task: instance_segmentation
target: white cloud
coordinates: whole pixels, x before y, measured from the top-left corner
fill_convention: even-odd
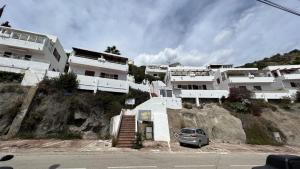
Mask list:
[[[131,57],[139,63],[163,63],[178,62],[191,65],[201,65],[214,62],[221,63],[227,63],[231,62],[237,65],[272,55],[279,52],[286,52],[300,47],[300,40],[299,33],[300,21],[299,17],[259,3],[255,0],[179,0],[154,0],[150,1],[130,0],[126,1],[116,0],[50,0],[1,0],[0,5],[8,4],[2,20],[9,20],[13,27],[50,34],[57,35],[65,48],[79,47],[97,50],[103,50],[109,45],[116,45],[124,55]],[[296,0],[272,0],[300,11],[300,2]]]

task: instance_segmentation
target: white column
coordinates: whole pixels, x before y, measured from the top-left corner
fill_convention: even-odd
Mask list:
[[[200,105],[199,98],[198,97],[194,98],[196,99],[196,106],[199,107]]]

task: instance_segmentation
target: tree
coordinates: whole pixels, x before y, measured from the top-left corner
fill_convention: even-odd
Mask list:
[[[8,21],[5,22],[0,25],[6,27],[11,27],[11,26]]]
[[[108,48],[104,51],[107,53],[110,53],[118,55],[121,55],[120,51],[115,47],[117,46],[113,46],[111,47],[106,47]]]
[[[248,100],[252,98],[253,94],[253,93],[245,88],[231,88],[230,87],[229,92],[228,100],[232,102],[242,102],[244,100]]]

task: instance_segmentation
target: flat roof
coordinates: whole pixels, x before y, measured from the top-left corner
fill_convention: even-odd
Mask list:
[[[276,66],[268,66],[265,68],[263,69],[271,71],[276,70],[281,70],[296,69],[300,69],[300,65],[280,65]]]
[[[100,52],[84,49],[73,47],[73,51],[75,52],[75,55],[84,56],[82,57],[86,56],[87,58],[96,59],[103,57],[105,58],[103,59],[112,60],[118,60],[123,62],[127,62],[128,60],[128,58],[126,57],[122,57],[124,56],[108,53],[104,52]]]

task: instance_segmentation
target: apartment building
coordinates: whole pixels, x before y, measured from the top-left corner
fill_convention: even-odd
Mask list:
[[[74,72],[78,77],[80,82],[79,87],[81,89],[90,90],[94,90],[94,92],[101,91],[116,92],[123,93],[127,93],[128,91],[127,74],[128,76],[128,58],[118,55],[103,52],[99,52],[83,49],[78,48],[74,48],[70,55],[69,60],[69,72]]]
[[[223,96],[228,97],[228,90],[224,89],[216,89],[215,71],[208,69],[205,67],[195,67],[181,66],[176,67],[169,67],[166,77],[166,86],[172,87],[174,95],[177,97],[185,99],[196,99],[196,103],[199,104],[199,99],[219,99]]]
[[[160,78],[162,76],[163,78],[166,74],[168,70],[168,67],[170,66],[166,65],[147,65],[145,70],[145,74],[147,74],[153,76],[157,78]]]
[[[0,65],[1,71],[23,72],[23,74],[25,70],[48,70],[60,72],[64,72],[65,66],[67,61],[67,57],[61,44],[57,37],[50,35],[46,35],[44,34],[31,32],[18,29],[10,28],[0,26]]]

